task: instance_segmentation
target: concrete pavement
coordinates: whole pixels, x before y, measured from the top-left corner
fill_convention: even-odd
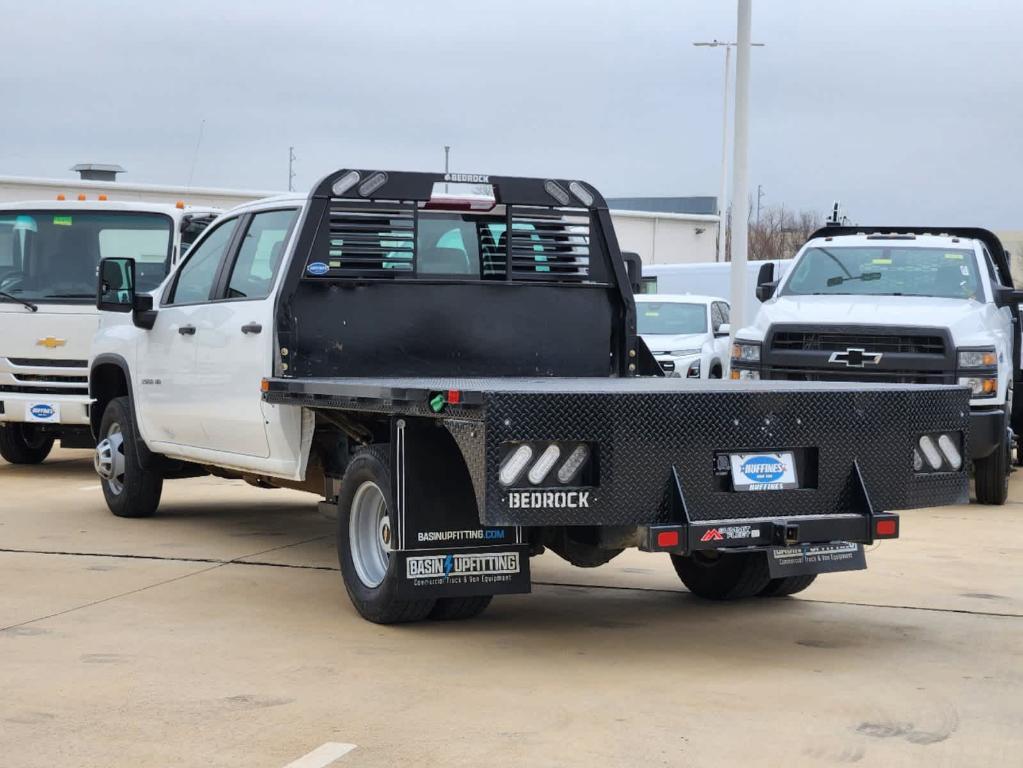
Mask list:
[[[356,744],[335,766],[442,765],[446,766],[835,765],[1015,765],[1023,748],[1023,476],[1013,476],[1012,503],[1002,508],[954,507],[905,513],[901,540],[873,548],[868,571],[825,576],[798,598],[719,605],[699,601],[684,591],[665,557],[629,552],[598,570],[576,570],[549,554],[533,561],[534,594],[496,599],[484,616],[469,622],[381,627],[360,620],[348,602],[336,570],[332,522],[319,516],[312,496],[209,478],[167,482],[161,514],[149,520],[120,520],[107,513],[86,453],[59,451],[42,467],[0,466],[0,766],[284,766],[328,742]]]

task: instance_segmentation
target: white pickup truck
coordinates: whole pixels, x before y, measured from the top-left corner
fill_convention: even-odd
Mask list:
[[[721,379],[727,369],[730,326],[730,306],[723,298],[685,294],[640,294],[635,297],[637,305],[637,330],[666,374],[688,378]]]
[[[137,263],[120,257],[101,261],[96,305],[104,312],[91,350],[90,385],[97,466],[107,504],[118,517],[146,517],[157,512],[164,480],[209,472],[266,487],[292,487],[316,493],[337,511],[337,548],[342,580],[359,614],[377,623],[474,617],[496,595],[530,591],[529,557],[549,549],[578,567],[597,567],[631,547],[670,555],[679,578],[696,595],[719,600],[790,595],[807,588],[819,573],[865,568],[864,544],[899,536],[897,510],[962,501],[969,493],[965,468],[940,474],[913,467],[912,452],[921,434],[962,446],[969,394],[959,388],[716,382],[666,377],[637,332],[633,287],[604,199],[582,180],[424,173],[344,168],[325,176],[307,196],[266,200],[235,208],[210,226],[171,276],[152,294],[137,293]],[[447,184],[488,185],[492,195],[457,198],[443,192]]]
[[[974,464],[978,502],[999,505],[1006,501],[1013,433],[1013,389],[1019,374],[1019,292],[1014,290],[1006,252],[995,234],[983,229],[872,227],[840,227],[832,225],[817,231],[795,256],[794,264],[782,281],[761,283],[757,289],[764,303],[751,325],[737,332],[732,352],[732,378],[802,381],[850,381],[965,385],[971,390],[968,453]],[[917,465],[947,466],[939,446],[922,438],[913,458]]]
[[[188,245],[218,213],[215,209],[97,199],[68,201],[58,200],[0,204],[0,456],[10,463],[33,464],[45,460],[56,438],[66,447],[91,448],[94,444],[89,430],[88,353],[97,324],[95,289],[97,264],[104,257],[128,257],[136,260],[138,290],[144,292],[159,285]]]

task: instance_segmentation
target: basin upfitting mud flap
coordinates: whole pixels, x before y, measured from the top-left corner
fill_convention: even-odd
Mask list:
[[[391,507],[396,511],[395,552],[401,577],[399,593],[407,599],[524,593],[530,592],[529,552],[518,526],[481,526],[477,501],[468,470],[452,435],[435,420],[414,418],[393,418],[391,430],[393,481]]]

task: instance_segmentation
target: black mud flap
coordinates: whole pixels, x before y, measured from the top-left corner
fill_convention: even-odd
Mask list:
[[[770,576],[774,578],[866,569],[866,563],[863,545],[852,542],[831,542],[819,544],[807,544],[789,547],[772,547],[767,550]]]
[[[486,526],[481,524],[477,499],[468,469],[453,436],[437,422],[429,419],[403,418],[392,421],[392,445],[394,449],[394,491],[393,508],[398,512],[397,550],[400,598],[411,599],[526,593],[530,592],[529,546],[523,541],[521,528],[513,526]]]

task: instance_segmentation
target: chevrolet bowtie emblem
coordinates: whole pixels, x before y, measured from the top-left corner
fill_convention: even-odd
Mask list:
[[[49,336],[38,340],[37,340],[36,344],[50,349],[61,347],[66,345],[66,340]]]
[[[857,367],[861,368],[867,365],[877,365],[882,360],[883,353],[866,352],[863,348],[849,348],[843,352],[833,352],[829,358],[829,363],[840,363],[846,365],[846,367]]]

